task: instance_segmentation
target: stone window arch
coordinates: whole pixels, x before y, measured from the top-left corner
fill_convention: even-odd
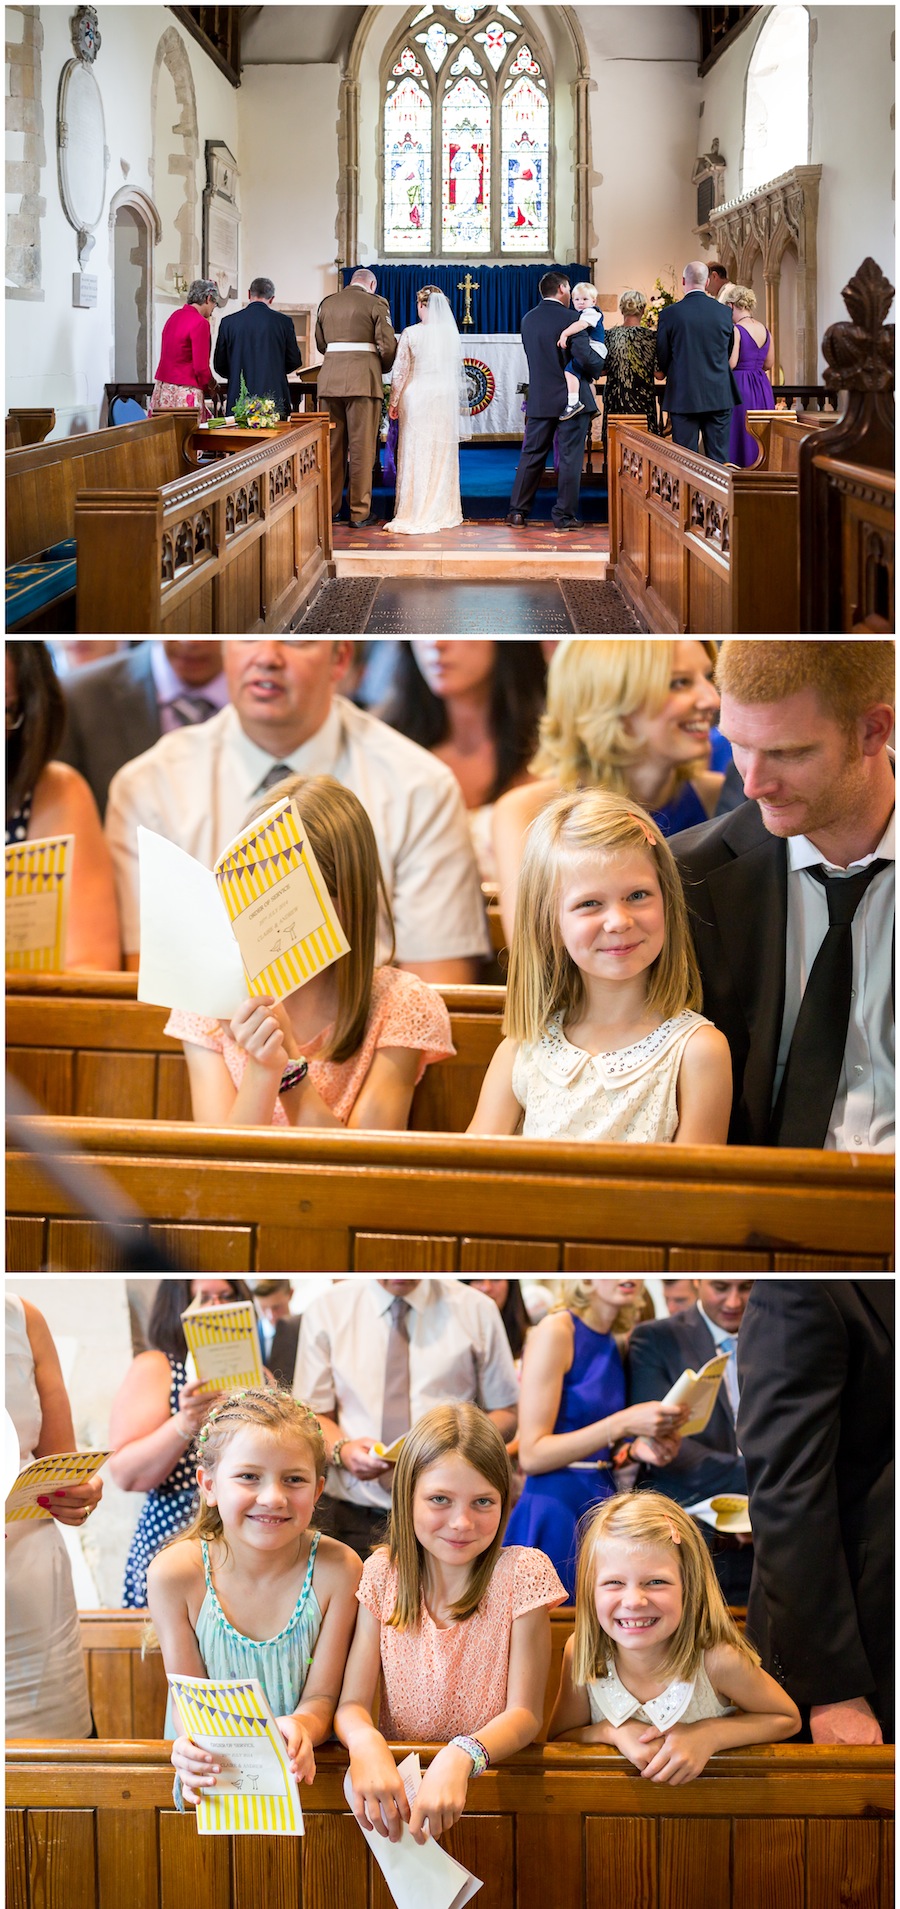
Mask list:
[[[782,5],[773,7],[759,32],[748,67],[745,92],[741,193],[751,193],[794,167],[806,165],[809,157],[810,115],[810,19],[807,7]]]
[[[109,249],[112,283],[112,334],[111,379],[144,383],[152,380],[155,361],[153,326],[153,279],[155,250],[162,238],[162,226],[156,206],[144,191],[126,185],[113,195],[109,210]]]
[[[198,192],[196,170],[200,150],[195,90],[187,49],[177,29],[169,27],[161,37],[156,50],[151,86],[152,154],[150,164],[152,194],[162,227],[162,239],[156,250],[155,295],[178,304],[185,288],[199,272],[199,244],[197,230]]]

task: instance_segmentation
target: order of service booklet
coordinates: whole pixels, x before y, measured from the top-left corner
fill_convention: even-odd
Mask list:
[[[152,831],[139,827],[141,947],[137,997],[142,1001],[215,1018],[229,1019],[248,996],[269,995],[280,1001],[349,951],[349,944],[339,922],[295,803],[285,796],[243,830],[226,846],[211,872],[184,851]]]
[[[690,1415],[688,1420],[678,1428],[678,1436],[696,1436],[705,1429],[713,1410],[729,1357],[727,1352],[714,1355],[697,1373],[687,1368],[671,1388],[662,1401],[667,1406],[687,1405]]]
[[[20,1472],[6,1498],[4,1522],[50,1521],[52,1514],[37,1502],[38,1498],[85,1483],[94,1476],[110,1455],[108,1450],[92,1450],[80,1452],[46,1455],[34,1461]]]
[[[5,953],[7,971],[58,973],[64,971],[68,912],[75,839],[71,834],[10,844],[5,851]]]
[[[169,1674],[167,1678],[174,1706],[184,1732],[196,1745],[212,1752],[221,1766],[213,1792],[203,1795],[195,1810],[199,1834],[248,1834],[303,1835],[304,1827],[298,1786],[292,1774],[285,1743],[258,1679],[207,1679]]]
[[[203,1393],[263,1385],[264,1378],[255,1310],[251,1302],[238,1300],[206,1307],[196,1300],[181,1316],[185,1337]]]

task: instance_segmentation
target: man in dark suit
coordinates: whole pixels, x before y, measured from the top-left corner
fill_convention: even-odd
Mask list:
[[[720,463],[727,462],[731,412],[741,400],[728,362],[735,338],[731,309],[706,296],[708,269],[701,261],[686,264],[683,276],[684,297],[678,302],[661,310],[657,328],[657,367],[668,375],[662,404],[670,417],[674,443],[697,453],[701,432],[705,456]]]
[[[755,1281],[739,1340],[740,1402],[738,1436],[748,1475],[756,1560],[746,1625],[765,1665],[803,1710],[807,1741],[869,1745],[893,1741],[894,1705],[894,1299],[893,1280],[804,1279]]]
[[[102,819],[105,813],[110,782],[119,768],[153,746],[163,734],[214,715],[230,701],[222,666],[222,646],[218,641],[206,639],[193,641],[146,641],[65,677],[66,724],[58,758],[81,772],[92,789]]]
[[[699,1435],[679,1439],[678,1455],[663,1468],[648,1467],[642,1480],[689,1509],[719,1494],[747,1492],[745,1468],[738,1450],[735,1422],[738,1395],[736,1353],[738,1334],[753,1284],[750,1280],[693,1280],[695,1302],[687,1311],[639,1324],[632,1333],[628,1350],[629,1404],[662,1399],[686,1369],[697,1371],[721,1349],[729,1353],[729,1364],[707,1426]],[[746,1603],[752,1568],[752,1547],[733,1535],[718,1533],[701,1518],[699,1523],[712,1554],[719,1581],[728,1603]]]
[[[263,1362],[279,1385],[292,1388],[301,1320],[300,1315],[291,1313],[292,1286],[289,1280],[275,1279],[263,1279],[256,1282],[254,1289],[254,1302],[258,1316]]]
[[[557,342],[567,323],[562,314],[570,303],[570,284],[562,274],[549,272],[540,281],[541,303],[526,313],[522,323],[522,337],[528,363],[529,384],[525,433],[506,520],[511,526],[524,526],[543,474],[555,433],[559,431],[559,465],[556,502],[550,515],[558,530],[580,529],[578,508],[584,449],[592,418],[598,411],[589,380],[596,373],[597,361],[591,359],[590,333],[574,333],[562,352]],[[578,370],[580,411],[573,418],[560,419],[569,399],[563,371],[568,353]]]
[[[261,277],[253,280],[249,287],[247,307],[220,320],[213,363],[216,374],[227,381],[227,409],[231,414],[240,394],[240,380],[243,372],[248,394],[262,398],[272,397],[281,418],[287,418],[293,408],[286,375],[301,366],[301,355],[293,325],[288,315],[271,310],[276,288],[271,280]]]
[[[734,1092],[729,1141],[736,1144],[892,1150],[894,1142],[893,998],[892,993],[894,775],[887,746],[893,726],[894,645],[890,642],[792,641],[726,641],[720,650],[716,677],[722,696],[721,727],[731,742],[748,800],[735,811],[685,832],[672,841],[686,895],[703,987],[704,1012],[727,1037],[732,1057]],[[870,880],[852,912],[850,985],[840,1006],[822,1007],[811,1033],[821,1052],[836,1030],[846,1032],[829,1081],[816,1081],[816,1054],[803,1056],[801,1007],[831,933],[828,882],[869,872]],[[788,1122],[786,1074],[799,1084],[799,1107]],[[805,1099],[799,1067],[812,1062]]]

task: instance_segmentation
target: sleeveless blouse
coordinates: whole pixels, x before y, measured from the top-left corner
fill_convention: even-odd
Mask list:
[[[630,1720],[658,1727],[662,1732],[678,1723],[688,1723],[735,1714],[735,1706],[721,1701],[714,1690],[702,1659],[692,1680],[673,1682],[657,1697],[641,1703],[622,1683],[613,1666],[605,1677],[591,1682],[586,1685],[592,1723],[606,1721],[617,1727]]]
[[[567,1041],[556,1015],[538,1042],[520,1044],[512,1068],[512,1091],[526,1113],[521,1130],[524,1137],[647,1143],[671,1141],[678,1127],[677,1081],[685,1045],[698,1028],[711,1025],[706,1017],[687,1009],[629,1047],[593,1056]]]
[[[290,1715],[296,1708],[305,1684],[322,1623],[322,1613],[313,1586],[313,1574],[320,1533],[313,1536],[306,1572],[297,1602],[289,1621],[273,1639],[259,1640],[243,1635],[227,1620],[213,1585],[207,1541],[200,1541],[206,1589],[195,1627],[196,1640],[209,1679],[257,1678],[275,1716]],[[177,1733],[170,1700],[166,1717],[165,1736],[170,1739]]]

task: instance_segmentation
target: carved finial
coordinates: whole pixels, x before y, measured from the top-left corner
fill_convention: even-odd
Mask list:
[[[894,296],[894,289],[874,259],[867,257],[842,293],[852,323],[835,323],[823,334],[822,349],[827,366],[823,381],[829,389],[871,391],[892,390],[894,380],[894,327],[884,322]]]

